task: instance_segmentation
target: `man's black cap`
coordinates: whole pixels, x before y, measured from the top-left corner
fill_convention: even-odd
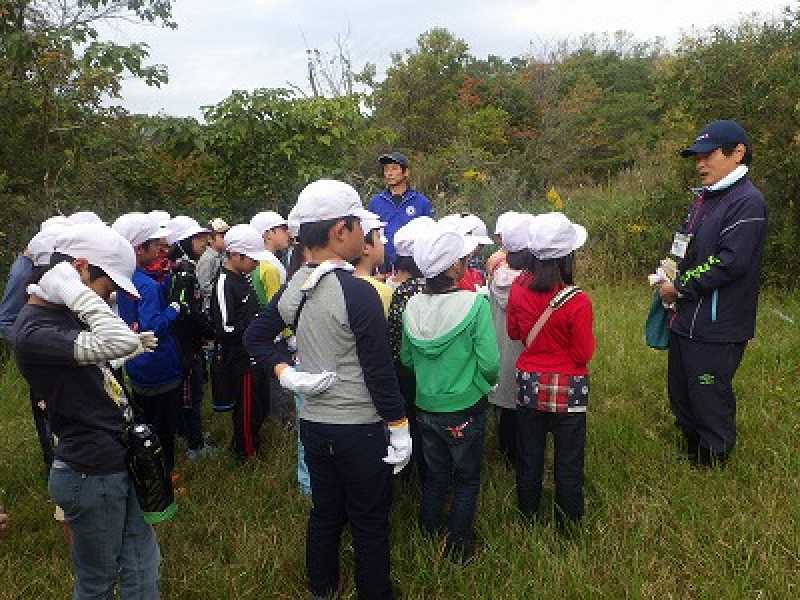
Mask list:
[[[745,131],[736,121],[730,120],[718,120],[710,123],[703,128],[690,146],[681,151],[680,155],[685,158],[697,154],[708,153],[722,146],[729,145],[743,144],[749,147],[749,140]]]
[[[402,154],[398,152],[392,152],[381,155],[378,159],[378,162],[383,165],[392,163],[397,164],[404,168],[408,168],[409,164],[408,159]]]

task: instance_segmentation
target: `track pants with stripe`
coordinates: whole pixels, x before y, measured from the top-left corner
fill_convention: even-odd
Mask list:
[[[264,367],[260,365],[252,365],[249,357],[239,351],[236,356],[222,357],[226,367],[223,379],[219,384],[226,388],[226,395],[233,403],[232,417],[233,433],[232,450],[242,458],[250,458],[258,452],[261,443],[260,432],[263,423],[269,412],[270,399],[269,390],[269,379]]]

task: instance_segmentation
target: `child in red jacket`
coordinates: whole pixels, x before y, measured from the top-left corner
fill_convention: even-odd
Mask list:
[[[583,474],[589,380],[587,366],[594,352],[595,344],[592,328],[592,305],[587,295],[573,286],[574,251],[586,242],[586,229],[572,223],[562,213],[548,213],[536,217],[531,221],[528,247],[534,257],[531,268],[517,279],[512,286],[507,307],[507,328],[509,338],[522,341],[525,347],[516,363],[519,391],[517,401],[518,436],[517,483],[518,506],[522,513],[535,518],[541,496],[546,434],[552,432],[554,443],[556,524],[560,527],[579,521],[584,511]]]

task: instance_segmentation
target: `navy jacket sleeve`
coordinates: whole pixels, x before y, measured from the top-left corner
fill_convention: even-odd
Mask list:
[[[284,284],[272,298],[268,305],[260,311],[247,328],[243,337],[243,341],[248,354],[258,363],[263,363],[271,370],[278,364],[283,363],[292,364],[292,358],[285,343],[279,343],[275,340],[287,326],[278,310],[278,303],[286,288]]]
[[[350,328],[356,340],[356,350],[363,373],[365,382],[377,411],[384,421],[397,421],[405,416],[404,401],[400,391],[388,342],[386,319],[381,301],[372,285],[368,282],[341,271],[336,271],[343,291]]]
[[[33,265],[32,261],[26,255],[19,255],[12,264],[0,304],[0,337],[10,340],[11,329],[20,311],[27,301],[26,287],[32,275]]]
[[[722,287],[746,274],[759,245],[763,242],[764,232],[766,225],[766,212],[764,203],[760,198],[751,197],[735,206],[726,217],[723,228],[720,233],[716,253],[708,257],[705,262],[683,273],[676,287],[683,296],[691,300],[710,294],[713,290]]]

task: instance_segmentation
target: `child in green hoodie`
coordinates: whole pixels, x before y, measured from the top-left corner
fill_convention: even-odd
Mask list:
[[[404,316],[400,361],[415,372],[417,417],[427,473],[423,486],[420,510],[420,525],[426,533],[433,534],[441,529],[444,509],[452,481],[453,501],[446,529],[448,553],[456,559],[467,559],[473,553],[474,539],[473,525],[480,485],[480,471],[485,431],[486,395],[498,377],[499,355],[489,304],[486,298],[473,292],[458,290],[457,283],[463,275],[467,258],[477,242],[469,237],[441,226],[434,226],[414,244],[413,258],[426,280],[425,291],[409,299]]]

